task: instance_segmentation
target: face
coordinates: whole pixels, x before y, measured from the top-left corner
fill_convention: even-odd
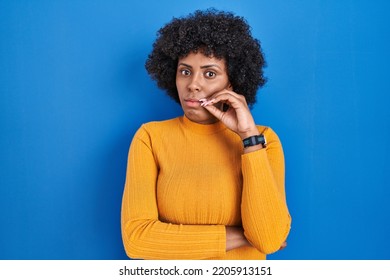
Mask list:
[[[218,120],[204,108],[200,106],[199,99],[208,98],[215,93],[225,89],[230,89],[230,85],[226,69],[226,64],[224,59],[220,59],[213,57],[208,57],[199,52],[195,53],[193,52],[185,57],[179,59],[177,68],[176,79],[176,85],[178,92],[181,105],[185,114],[191,121],[203,124],[209,124],[214,123]]]

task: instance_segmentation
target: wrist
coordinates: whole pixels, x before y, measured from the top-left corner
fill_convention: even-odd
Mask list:
[[[242,133],[239,133],[239,135],[241,138],[241,140],[243,140],[249,137],[257,135],[261,134],[260,133],[256,126],[255,128],[254,128]]]
[[[257,135],[253,135],[244,139],[243,138],[243,143],[244,149],[249,147],[261,145],[261,147],[265,147],[266,145],[266,140],[264,135],[263,134],[259,134]]]

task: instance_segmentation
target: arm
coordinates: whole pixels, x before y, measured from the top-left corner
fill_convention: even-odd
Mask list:
[[[245,235],[251,244],[266,254],[272,253],[280,249],[286,239],[290,229],[291,219],[288,210],[285,197],[284,180],[284,159],[282,147],[278,137],[269,127],[264,133],[268,142],[267,147],[243,155],[242,160],[243,182],[242,204],[241,206],[243,226],[245,231]]]
[[[122,214],[121,218],[122,228],[122,236],[125,249],[128,256],[132,258],[153,259],[201,259],[221,256],[225,254],[225,227],[221,225],[181,225],[166,223],[160,221],[156,199],[156,189],[158,173],[158,164],[153,154],[151,140],[149,134],[143,126],[135,135],[131,145],[129,153],[126,180],[122,203]]]
[[[244,234],[248,241],[261,252],[268,254],[285,247],[285,241],[289,232],[291,222],[291,218],[288,211],[285,198],[284,181],[284,157],[281,144],[277,136],[270,128],[263,132],[267,138],[268,144],[266,148],[261,145],[253,146],[245,149],[242,158],[243,186],[241,211]],[[213,95],[210,99],[201,105],[220,120],[230,129],[239,135],[242,139],[259,134],[259,130],[256,126],[253,119],[244,97],[230,90],[226,89]],[[226,111],[219,110],[218,106],[209,106],[217,103],[225,103],[229,105],[229,109]],[[228,231],[226,240],[230,240]]]
[[[242,228],[234,228],[228,227],[226,232],[227,250],[234,249],[246,245],[252,245],[262,252],[268,254],[283,249],[287,246],[286,240],[290,227],[291,219],[288,212],[285,200],[284,181],[284,161],[282,148],[276,134],[269,128],[267,134],[267,139],[270,139],[267,149],[261,146],[253,146],[245,149],[243,157],[243,171],[244,181],[241,210],[244,231]],[[254,152],[262,149],[266,150],[267,157],[260,158]],[[280,194],[280,198],[276,197]]]

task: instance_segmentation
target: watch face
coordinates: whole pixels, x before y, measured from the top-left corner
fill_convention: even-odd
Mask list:
[[[266,140],[264,136],[264,135],[261,134],[260,136],[261,138],[261,144],[265,145],[266,141]]]

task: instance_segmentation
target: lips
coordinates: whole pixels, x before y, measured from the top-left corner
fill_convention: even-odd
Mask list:
[[[189,99],[184,99],[185,102],[199,102],[199,100],[198,99],[188,98]]]
[[[195,108],[200,106],[200,101],[198,99],[190,98],[186,98],[188,99],[184,99],[184,102],[187,107],[190,107]]]

